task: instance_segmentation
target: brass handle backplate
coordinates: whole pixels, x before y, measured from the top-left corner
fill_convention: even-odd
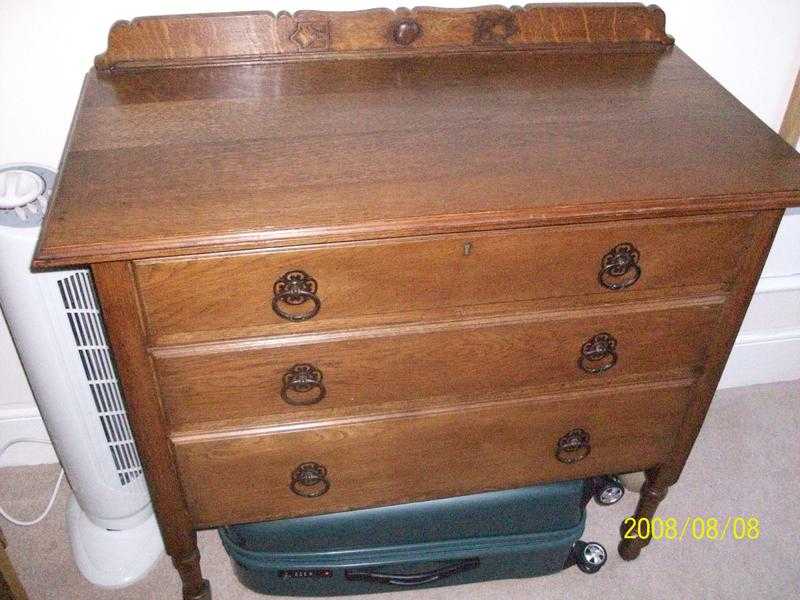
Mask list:
[[[602,373],[612,368],[617,362],[618,357],[616,352],[617,340],[611,335],[607,333],[600,333],[595,335],[584,343],[581,348],[581,355],[578,362],[579,367],[584,371],[591,374],[597,374]]]
[[[287,272],[276,281],[273,287],[273,294],[272,307],[274,312],[281,317],[290,321],[303,321],[313,318],[319,311],[322,303],[317,295],[317,281],[302,270]],[[307,311],[296,313],[286,309],[286,306],[291,307],[302,305],[310,301],[313,306]]]
[[[321,370],[310,364],[305,363],[292,366],[283,376],[281,394],[282,399],[289,404],[299,406],[315,404],[323,400],[326,394],[326,389],[322,382],[323,376]]]
[[[307,462],[299,465],[292,473],[290,487],[291,491],[297,495],[308,498],[314,498],[324,495],[330,488],[330,483],[327,478],[327,470],[325,466],[314,462]]]
[[[631,243],[627,242],[617,245],[604,256],[601,262],[601,269],[598,276],[599,283],[604,287],[611,290],[620,290],[631,286],[639,280],[642,271],[639,265],[640,253]]]
[[[590,454],[591,449],[589,433],[583,429],[576,428],[560,438],[557,443],[556,448],[556,457],[561,463],[571,464],[582,460]]]

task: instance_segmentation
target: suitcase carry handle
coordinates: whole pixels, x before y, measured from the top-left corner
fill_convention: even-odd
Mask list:
[[[446,578],[460,573],[478,568],[480,564],[479,558],[469,558],[426,572],[412,575],[376,573],[367,571],[349,570],[345,571],[345,578],[350,581],[367,581],[398,586],[413,586],[426,584]]]

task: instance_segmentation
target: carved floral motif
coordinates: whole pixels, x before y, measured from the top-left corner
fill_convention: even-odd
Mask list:
[[[496,12],[492,13],[483,13],[478,15],[475,26],[474,35],[475,44],[484,45],[491,45],[506,44],[508,39],[514,35],[518,30],[515,14],[509,12]]]

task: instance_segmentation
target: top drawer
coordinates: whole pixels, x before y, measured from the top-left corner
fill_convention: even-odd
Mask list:
[[[737,260],[750,244],[752,215],[740,214],[456,234],[418,238],[328,245],[136,262],[136,274],[152,344],[164,344],[235,338],[270,333],[282,334],[344,326],[401,320],[404,315],[458,307],[575,296],[614,299],[634,297],[647,290],[698,286],[727,287],[735,275]]]

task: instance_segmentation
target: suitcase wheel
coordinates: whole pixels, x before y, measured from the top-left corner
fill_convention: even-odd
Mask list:
[[[616,476],[606,476],[598,477],[594,478],[593,485],[593,496],[596,503],[602,506],[610,506],[620,501],[625,494],[624,486]]]
[[[575,563],[581,571],[588,574],[592,574],[598,572],[607,561],[607,551],[599,542],[585,542],[578,540],[573,547],[573,558]]]

